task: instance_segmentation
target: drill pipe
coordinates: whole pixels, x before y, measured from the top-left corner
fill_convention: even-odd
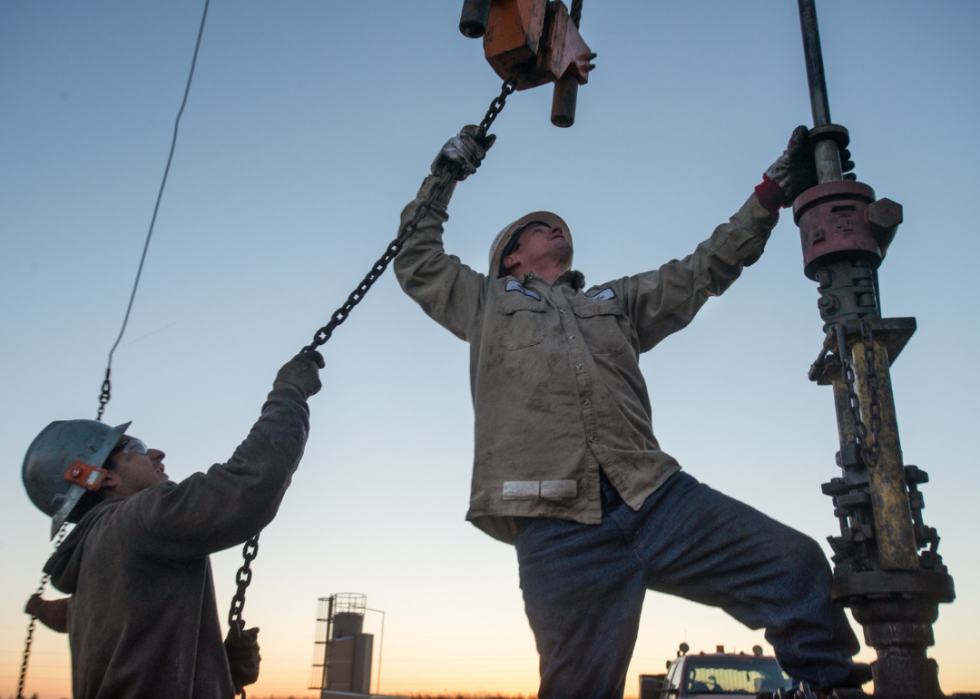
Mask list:
[[[814,0],[798,0],[800,19],[814,128],[831,124],[830,112],[815,5]],[[838,144],[829,137],[817,141],[814,145],[817,166],[818,182],[841,181],[842,175]]]

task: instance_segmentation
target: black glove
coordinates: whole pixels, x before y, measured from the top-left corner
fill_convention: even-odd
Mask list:
[[[67,633],[67,618],[69,598],[63,598],[52,600],[43,600],[40,593],[36,593],[28,599],[24,612],[36,618],[49,628],[60,633]]]
[[[307,398],[317,393],[322,387],[318,374],[320,368],[324,368],[325,364],[323,356],[316,350],[308,352],[302,351],[283,366],[276,376],[275,383],[286,383],[296,388]]]
[[[817,184],[816,166],[812,147],[807,143],[808,129],[801,125],[795,129],[783,154],[766,170],[765,175],[779,186],[782,194],[782,206],[789,206],[801,193]],[[848,173],[854,169],[854,164],[850,159],[850,153],[846,148],[839,152],[843,173]],[[844,179],[855,180],[855,175],[845,175]]]
[[[468,125],[463,128],[458,135],[447,141],[438,154],[432,164],[431,171],[433,175],[440,176],[448,172],[454,173],[454,179],[462,180],[471,174],[475,173],[485,156],[487,151],[493,144],[496,137],[491,134],[478,139],[479,128],[474,125]]]
[[[243,621],[230,627],[224,644],[231,672],[232,679],[236,694],[242,693],[244,686],[253,684],[258,680],[260,662],[261,658],[257,641],[258,627],[242,630]]]

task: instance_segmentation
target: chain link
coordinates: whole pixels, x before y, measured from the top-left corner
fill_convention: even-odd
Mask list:
[[[24,652],[18,682],[17,699],[24,699],[23,695],[34,632],[36,628],[37,617],[32,615],[28,626]],[[67,533],[68,522],[62,525],[53,548],[57,549],[63,541]],[[50,578],[50,574],[44,574],[41,579],[39,586],[33,596],[42,594],[46,585]]]
[[[861,331],[867,369],[867,386],[869,394],[869,413],[870,433],[861,417],[860,410],[860,401],[855,388],[856,374],[847,345],[845,327],[840,324],[834,326],[838,341],[838,352],[842,367],[842,378],[848,392],[848,405],[859,442],[862,458],[867,468],[874,468],[877,464],[880,448],[879,438],[881,423],[878,399],[878,383],[874,360],[873,332],[870,323],[866,318],[861,323]]]
[[[421,220],[429,214],[433,205],[445,191],[451,181],[455,179],[458,173],[448,172],[443,174],[426,198],[419,204],[412,218],[400,230],[397,238],[390,242],[382,256],[377,260],[363,279],[349,296],[344,304],[333,313],[328,323],[317,330],[311,343],[302,350],[311,351],[324,344],[330,339],[334,330],[345,321],[352,310],[364,297],[399,252],[404,244],[416,231]],[[503,82],[501,93],[494,99],[480,124],[477,140],[485,137],[494,121],[505,106],[507,97],[515,91],[518,72]]]

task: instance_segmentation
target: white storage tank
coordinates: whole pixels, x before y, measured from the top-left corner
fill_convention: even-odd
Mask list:
[[[321,699],[332,699],[336,697],[355,695],[370,696],[371,672],[373,656],[373,635],[363,633],[364,616],[366,609],[366,596],[358,593],[338,593],[327,598],[320,598],[318,610],[313,679],[310,689],[321,689]]]

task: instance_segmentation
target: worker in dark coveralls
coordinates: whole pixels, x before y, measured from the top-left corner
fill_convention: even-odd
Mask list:
[[[470,377],[475,416],[475,458],[468,520],[491,536],[515,546],[525,606],[540,657],[540,699],[621,698],[647,588],[721,608],[751,629],[764,628],[783,670],[816,690],[859,686],[870,679],[870,668],[851,661],[859,646],[842,609],[830,601],[831,570],[815,541],[694,479],[658,443],[652,430],[650,396],[638,364],[639,356],[688,324],[707,300],[724,292],[762,254],[780,209],[817,181],[805,126],[797,128],[785,153],[772,165],[742,208],[683,260],[672,260],[657,269],[586,288],[583,274],[572,269],[572,237],[567,224],[553,212],[533,212],[506,226],[493,241],[487,274],[478,273],[444,251],[442,237],[454,183],[441,195],[393,263],[401,286],[431,318],[470,345]],[[445,173],[473,174],[493,139],[477,141],[475,127],[467,127],[442,148],[416,199],[401,213],[403,226]]]
[[[32,443],[25,458],[23,476],[29,496],[40,509],[53,517],[53,534],[68,520],[78,523],[43,568],[56,588],[72,596],[47,603],[34,597],[27,608],[55,629],[68,631],[71,649],[73,693],[76,699],[150,699],[155,697],[207,699],[230,699],[258,675],[257,629],[229,629],[228,650],[222,640],[208,555],[246,542],[272,521],[305,449],[309,428],[308,398],[321,388],[318,373],[324,362],[318,352],[299,354],[280,369],[258,420],[229,461],[175,483],[164,473],[164,453],[125,433],[130,422],[113,428],[93,420],[54,421]]]

